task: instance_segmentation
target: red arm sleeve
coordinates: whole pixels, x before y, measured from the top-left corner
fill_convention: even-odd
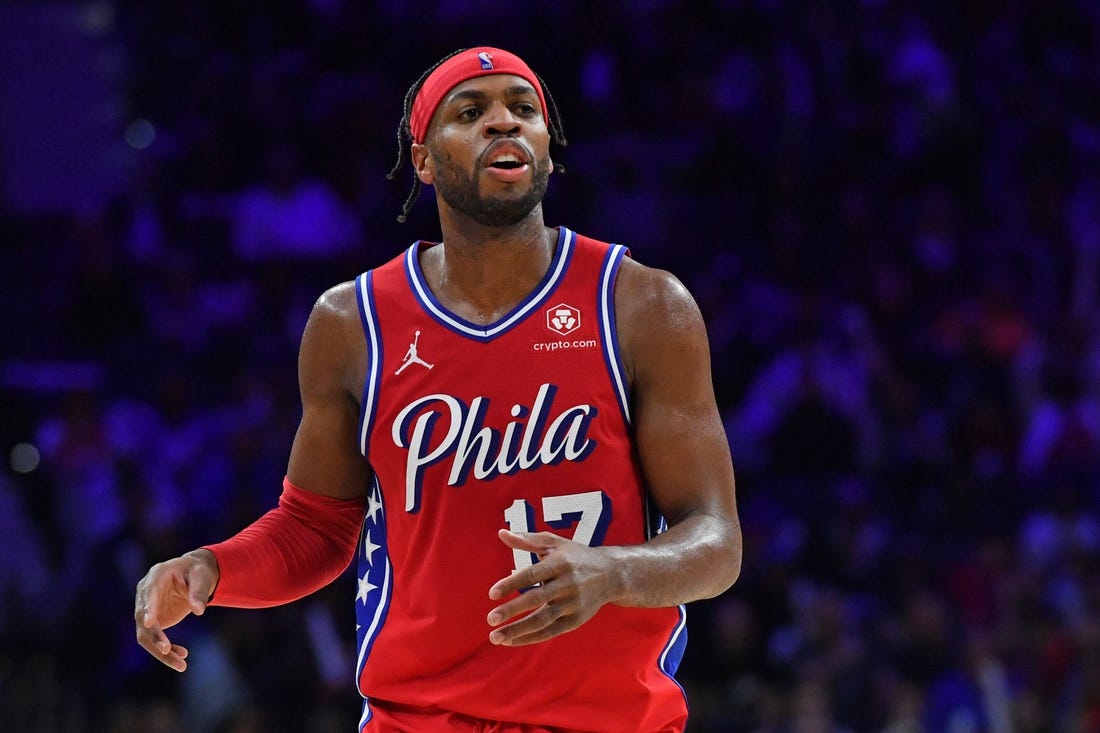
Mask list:
[[[209,605],[245,608],[262,608],[287,603],[309,594],[328,584],[347,568],[353,558],[365,512],[365,499],[340,500],[322,496],[299,488],[284,479],[283,490],[277,507],[226,541],[204,547],[214,553],[221,576]]]

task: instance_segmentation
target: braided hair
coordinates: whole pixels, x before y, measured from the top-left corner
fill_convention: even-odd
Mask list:
[[[446,55],[422,73],[406,92],[403,102],[403,114],[397,129],[398,149],[395,165],[386,176],[388,180],[393,180],[404,164],[405,141],[414,142],[410,124],[410,117],[413,105],[419,92],[425,81],[435,69],[454,56],[467,50],[463,48]],[[541,87],[549,107],[546,115],[551,138],[554,143],[563,147],[567,145],[561,118],[556,104],[544,80],[536,72],[535,76]],[[414,175],[412,188],[403,205],[401,213],[397,218],[398,223],[404,223],[416,200],[422,187],[419,178]],[[554,163],[555,170],[561,173],[565,172],[564,166]]]

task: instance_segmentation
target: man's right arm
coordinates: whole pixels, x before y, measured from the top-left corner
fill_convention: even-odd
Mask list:
[[[359,401],[365,382],[368,354],[353,283],[347,282],[328,290],[314,306],[304,331],[299,360],[299,377],[303,414],[291,451],[287,474],[291,483],[313,493],[336,499],[361,499],[366,496],[370,477],[369,467],[359,448]]]
[[[303,414],[292,448],[280,505],[232,538],[154,566],[137,586],[135,614],[138,642],[157,659],[180,672],[186,668],[187,649],[171,643],[163,631],[191,613],[202,614],[208,604],[257,607],[289,602],[321,588],[341,573],[353,558],[370,477],[369,468],[358,447],[359,393],[363,385],[367,356],[353,283],[348,282],[327,291],[314,306],[303,335],[299,361],[299,377]]]

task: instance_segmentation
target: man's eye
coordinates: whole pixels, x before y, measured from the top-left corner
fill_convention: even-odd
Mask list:
[[[524,103],[517,106],[517,110],[520,114],[527,115],[531,115],[535,114],[535,108],[532,104],[528,103]]]
[[[474,120],[481,116],[481,110],[477,108],[467,108],[459,112],[459,118],[465,120]]]

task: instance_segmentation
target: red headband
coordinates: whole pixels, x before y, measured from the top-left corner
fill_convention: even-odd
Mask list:
[[[490,47],[478,47],[461,52],[443,62],[425,80],[416,96],[411,109],[409,124],[414,143],[423,143],[434,112],[448,92],[457,85],[472,78],[495,74],[511,74],[524,78],[534,87],[540,100],[543,117],[549,124],[543,89],[535,74],[521,58],[507,51]]]

